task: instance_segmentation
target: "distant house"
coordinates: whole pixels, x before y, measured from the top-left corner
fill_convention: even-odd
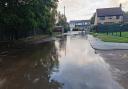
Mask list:
[[[70,24],[70,29],[71,31],[75,29],[81,30],[85,30],[89,28],[90,26],[90,20],[72,20],[71,22],[70,20],[69,26]]]
[[[103,24],[109,24],[118,23],[122,23],[124,20],[123,12],[121,6],[120,7],[106,8],[97,9],[96,12],[95,20],[94,25]]]

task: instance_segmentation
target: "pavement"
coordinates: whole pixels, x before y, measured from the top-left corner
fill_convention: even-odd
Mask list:
[[[92,36],[93,35],[88,35],[88,39],[92,47],[93,48],[97,50],[128,50],[128,43],[118,43],[108,42],[104,42],[99,39]]]

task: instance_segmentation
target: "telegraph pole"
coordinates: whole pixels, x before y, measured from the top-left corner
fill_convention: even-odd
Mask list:
[[[64,17],[65,15],[65,5],[64,7]]]

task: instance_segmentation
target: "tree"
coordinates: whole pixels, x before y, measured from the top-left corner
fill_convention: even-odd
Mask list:
[[[126,12],[125,13],[128,17],[128,12]]]
[[[1,35],[0,39],[3,40],[13,40],[32,35],[34,35],[42,33],[42,34],[47,33],[51,33],[53,28],[55,25],[55,15],[57,11],[57,0],[1,0],[0,3],[0,37]]]
[[[91,24],[94,24],[95,20],[96,13],[95,12],[91,18]]]
[[[67,19],[65,15],[61,14],[60,15],[60,11],[58,14],[58,21],[57,26],[63,26],[64,28],[64,30],[66,33],[69,29],[69,24],[67,23]]]

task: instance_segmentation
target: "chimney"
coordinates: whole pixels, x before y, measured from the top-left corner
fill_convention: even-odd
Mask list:
[[[122,8],[122,4],[120,2],[120,8]]]

